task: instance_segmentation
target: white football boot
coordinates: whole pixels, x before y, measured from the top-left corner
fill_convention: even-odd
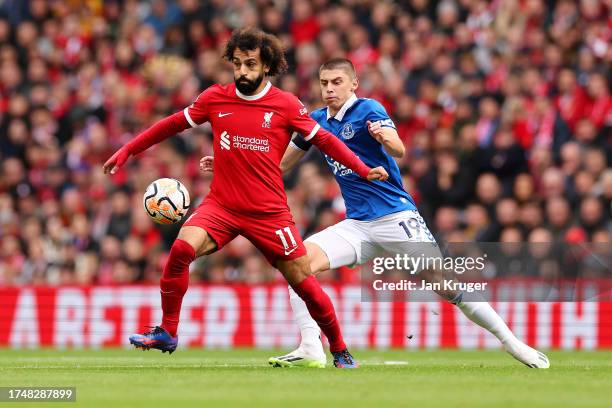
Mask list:
[[[503,344],[506,351],[516,359],[531,368],[546,369],[550,367],[550,363],[548,357],[543,353],[531,347],[517,339],[513,339]]]
[[[273,367],[296,367],[319,368],[325,368],[327,361],[325,353],[321,345],[317,346],[306,347],[302,345],[295,350],[283,356],[269,358],[268,362]]]

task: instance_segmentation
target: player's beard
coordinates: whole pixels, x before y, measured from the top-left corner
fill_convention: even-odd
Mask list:
[[[236,88],[243,94],[248,95],[252,95],[262,82],[264,77],[263,71],[256,79],[251,81],[245,77],[241,77],[237,80],[235,80]]]

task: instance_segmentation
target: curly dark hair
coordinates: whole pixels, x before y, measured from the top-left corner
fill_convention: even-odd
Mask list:
[[[273,35],[254,28],[246,28],[244,29],[234,30],[226,46],[223,57],[228,61],[232,61],[234,53],[237,48],[243,51],[249,51],[259,48],[261,57],[263,64],[269,67],[269,71],[266,75],[273,76],[281,74],[287,71],[288,66],[283,48],[279,39]]]

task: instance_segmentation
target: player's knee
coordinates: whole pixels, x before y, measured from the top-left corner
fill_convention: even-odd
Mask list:
[[[303,270],[299,270],[295,272],[292,276],[292,280],[295,284],[299,284],[311,275],[311,271],[304,269]]]
[[[172,245],[170,252],[171,255],[174,255],[175,258],[183,258],[187,257],[191,254],[195,255],[197,252],[197,247],[194,242],[184,238],[179,235]]]
[[[308,258],[305,256],[299,258],[288,261],[278,261],[275,266],[279,269],[289,284],[293,287],[298,284],[311,275]]]
[[[329,260],[325,252],[317,245],[311,242],[307,241],[304,243],[307,250],[308,258],[309,262],[310,270],[312,274],[317,274],[326,270],[328,270],[330,265]]]
[[[204,229],[198,227],[186,226],[179,231],[177,238],[189,244],[193,249],[195,251],[196,257],[213,252],[216,248],[216,243]]]

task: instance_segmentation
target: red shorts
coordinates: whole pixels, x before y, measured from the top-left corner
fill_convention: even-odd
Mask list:
[[[238,235],[242,235],[261,251],[273,267],[278,260],[285,261],[295,259],[306,255],[306,250],[292,216],[289,211],[268,215],[261,215],[256,217],[228,210],[213,199],[207,197],[204,201],[185,222],[183,226],[194,226],[204,228],[216,243],[218,251]]]

